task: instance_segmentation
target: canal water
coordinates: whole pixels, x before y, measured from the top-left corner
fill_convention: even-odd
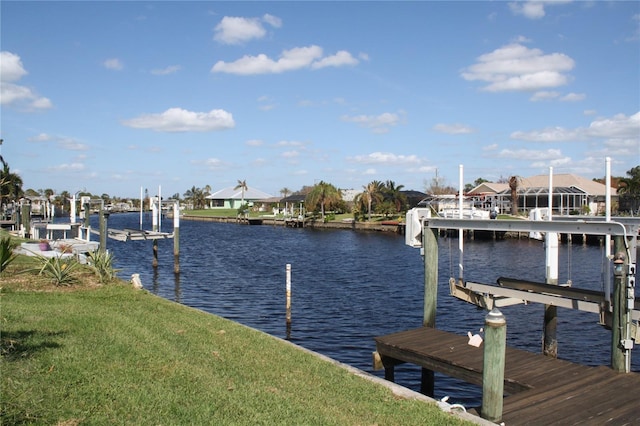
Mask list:
[[[183,220],[180,224],[180,274],[173,273],[173,240],[159,240],[159,267],[152,268],[152,243],[148,241],[121,242],[109,239],[107,246],[113,252],[120,277],[127,279],[134,273],[139,273],[145,289],[162,297],[250,326],[379,376],[384,373],[372,371],[372,352],[376,349],[373,337],[421,326],[423,316],[424,268],[419,250],[404,245],[404,236],[388,233],[284,228],[280,226],[253,226]],[[544,247],[541,241],[525,240],[466,241],[464,247],[464,278],[470,281],[493,284],[499,276],[544,282]],[[610,365],[610,332],[597,325],[598,315],[563,309],[558,309],[558,357],[587,365]],[[463,335],[479,332],[487,312],[449,296],[448,277],[458,275],[458,243],[457,238],[439,238],[440,286],[437,309],[437,328]],[[601,246],[560,245],[559,262],[559,282],[572,281],[574,287],[601,291],[603,267]],[[542,335],[543,305],[532,304],[501,308],[507,320],[508,345],[539,353]],[[450,397],[449,402],[473,406],[481,405],[481,388],[436,374],[436,398]],[[419,391],[420,368],[406,364],[396,367],[396,383]],[[114,229],[138,229],[140,214],[126,213],[110,215],[108,226]],[[287,331],[285,316],[286,263],[292,266],[292,327]],[[162,224],[162,231],[172,232],[173,222],[166,219]],[[632,370],[640,371],[639,356],[634,356]],[[143,229],[151,229],[151,218],[146,214]]]

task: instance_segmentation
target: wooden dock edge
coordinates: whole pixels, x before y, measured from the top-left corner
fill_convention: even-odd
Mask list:
[[[471,413],[455,409],[451,409],[451,405],[445,402],[434,399],[416,391],[386,380],[362,370],[301,346],[284,339],[274,336],[270,336],[282,342],[293,346],[302,351],[317,357],[325,361],[342,368],[350,373],[389,389],[394,395],[401,398],[421,401],[434,404],[443,411],[455,416],[463,420],[482,426],[496,426],[496,424]]]

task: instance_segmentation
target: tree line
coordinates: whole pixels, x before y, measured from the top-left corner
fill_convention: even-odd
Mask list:
[[[352,212],[357,220],[370,220],[372,215],[393,216],[404,212],[409,208],[403,185],[398,185],[392,180],[381,181],[374,180],[363,186],[362,191],[357,194],[352,203],[344,202],[341,189],[330,183],[323,180],[311,186],[303,186],[299,191],[292,191],[285,187],[280,190],[283,199],[291,195],[304,195],[305,208],[309,212],[319,214],[324,221],[328,212],[343,213]],[[23,198],[43,197],[64,209],[68,205],[72,196],[67,190],[57,193],[50,188],[37,190],[31,189],[23,190],[23,181],[19,175],[11,171],[7,162],[0,156],[2,167],[0,171],[0,206],[4,212],[8,205]],[[637,212],[640,208],[640,164],[627,171],[625,177],[612,177],[612,183],[617,189],[621,211]],[[208,203],[207,196],[211,195],[211,186],[207,185],[201,188],[193,186],[181,195],[177,193],[168,198],[184,202],[192,209],[205,209]],[[437,172],[435,177],[429,181],[425,181],[425,192],[431,195],[454,194],[459,191],[455,188],[444,184]],[[133,207],[140,208],[140,200],[115,197],[108,194],[94,195],[87,191],[81,191],[75,195],[102,199],[106,203],[129,202]],[[517,175],[499,179],[498,183],[507,183],[511,191],[512,199],[517,199],[517,191],[520,179]],[[244,208],[244,195],[249,188],[246,180],[238,180],[234,190],[242,190],[242,203]],[[466,184],[464,189],[467,193],[473,188],[489,180],[478,178],[472,183]],[[603,179],[593,179],[603,184]],[[145,191],[145,199],[148,199],[148,191]],[[518,203],[512,203],[516,210]]]

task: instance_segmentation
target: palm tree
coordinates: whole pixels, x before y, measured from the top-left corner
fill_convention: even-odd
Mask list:
[[[314,210],[319,204],[320,206],[322,220],[324,221],[325,217],[325,207],[328,207],[342,199],[341,193],[334,185],[321,181],[314,186],[307,196],[305,202],[309,210]]]
[[[23,182],[19,175],[11,172],[8,163],[6,163],[2,157],[0,157],[3,167],[0,171],[0,206],[5,202],[3,201],[17,200],[22,197],[24,193],[22,188]]]
[[[383,184],[379,181],[375,180],[363,187],[364,191],[357,196],[356,201],[367,205],[368,218],[367,220],[371,221],[371,216],[372,206],[375,202],[377,203],[383,200],[383,196],[382,192]]]
[[[246,185],[246,180],[237,180],[238,184],[234,187],[234,190],[241,189],[241,204],[243,207],[244,203],[244,196],[245,192],[248,188],[247,183]]]
[[[200,209],[204,208],[206,201],[205,195],[202,189],[192,186],[192,188],[186,191],[183,195],[186,201],[190,201],[194,210]]]
[[[517,192],[519,185],[520,181],[519,177],[514,175],[509,178],[508,183],[511,193],[511,214],[515,216],[518,214],[518,192]]]
[[[289,188],[285,187],[280,190],[280,194],[282,195],[282,198],[286,198],[290,193],[291,195],[291,191]],[[288,209],[288,203],[289,202],[285,201],[285,210],[284,208],[285,213],[285,215]],[[278,204],[278,210],[280,207],[279,202]]]
[[[396,186],[394,181],[388,180],[384,184],[383,193],[386,201],[390,202],[395,208],[396,213],[400,212],[407,203],[406,196],[401,192],[405,185],[400,185]]]
[[[629,176],[618,179],[618,186],[617,191],[620,196],[626,194],[632,196],[636,196],[640,195],[640,166],[636,166],[630,170],[625,173]]]
[[[636,166],[625,173],[629,176],[627,177],[619,178],[617,191],[620,196],[621,208],[624,202],[631,211],[635,211],[640,208],[640,166]]]

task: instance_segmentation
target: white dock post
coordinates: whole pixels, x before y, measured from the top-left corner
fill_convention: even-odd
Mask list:
[[[152,230],[157,233],[158,229],[158,213],[157,215],[159,203],[160,202],[156,203],[155,197],[150,198],[152,205]],[[158,266],[158,243],[157,239],[153,239],[152,245],[153,257],[152,265],[154,268]]]
[[[179,203],[177,200],[174,204],[173,215],[174,213],[174,237],[173,235],[174,243],[174,273],[178,274],[180,272],[179,259],[180,250],[179,245],[179,224],[180,220],[179,213],[180,215]]]
[[[291,264],[286,264],[286,320],[287,324],[291,324]]]
[[[610,233],[605,236],[605,255],[606,259],[604,262],[604,266],[606,267],[606,271],[604,271],[604,292],[605,300],[610,307],[611,303],[611,295],[612,291],[611,286],[611,248],[612,242]],[[605,163],[605,222],[611,222],[611,158],[606,156]]]
[[[459,251],[459,281],[463,283],[464,275],[464,268],[463,264],[464,254],[464,231],[461,227],[459,230],[459,239],[458,243]],[[459,218],[463,220],[463,204],[464,195],[463,172],[463,165],[459,165]]]
[[[290,340],[291,328],[291,296],[292,292],[291,287],[291,264],[286,264],[286,338]]]

